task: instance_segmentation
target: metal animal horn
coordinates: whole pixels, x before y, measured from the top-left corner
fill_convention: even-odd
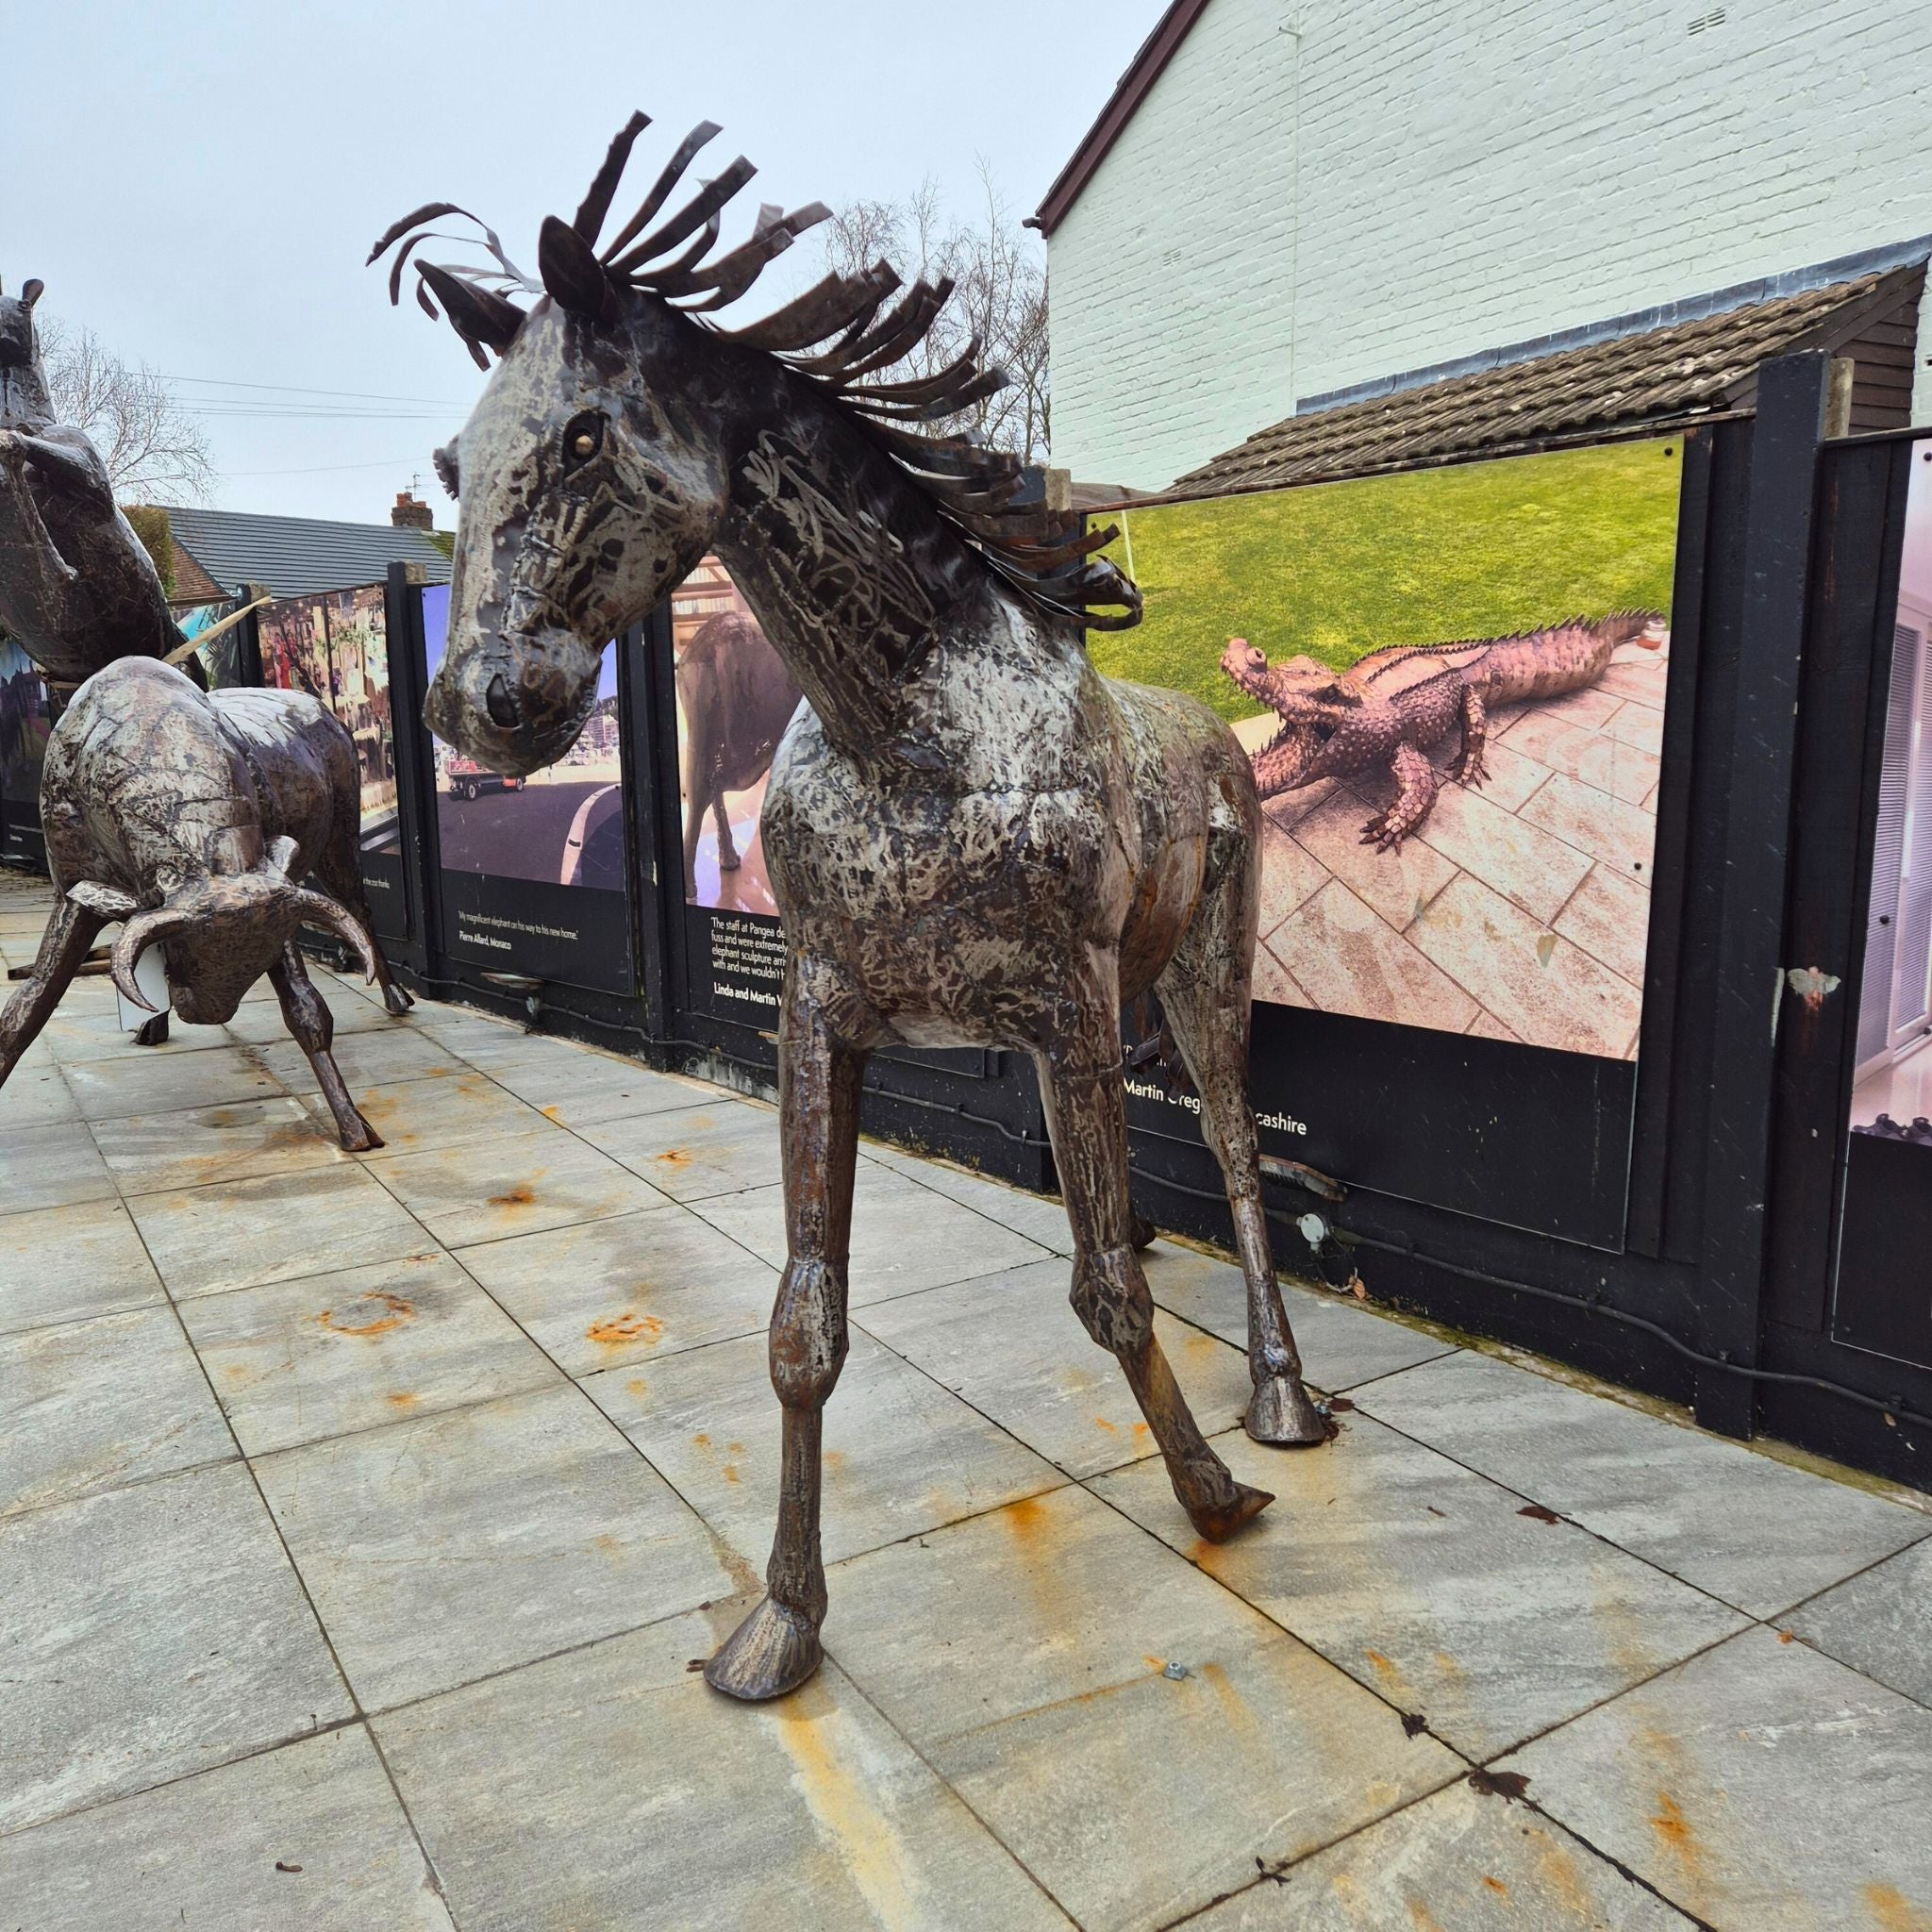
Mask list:
[[[368,982],[374,983],[377,973],[376,958],[372,940],[361,924],[341,905],[318,892],[298,889],[291,894],[289,901],[303,922],[333,932],[349,943],[358,956]]]
[[[110,957],[110,974],[115,987],[129,1003],[148,1011],[156,1010],[135,979],[135,965],[148,946],[191,924],[197,915],[192,908],[167,905],[138,913],[125,923]]]
[[[593,322],[608,320],[615,310],[615,292],[591,244],[570,225],[554,215],[545,218],[540,230],[539,273],[545,289],[567,311],[584,320]]]
[[[43,291],[44,284],[40,278],[30,278],[23,286],[20,298],[23,307],[30,310],[35,305]]]

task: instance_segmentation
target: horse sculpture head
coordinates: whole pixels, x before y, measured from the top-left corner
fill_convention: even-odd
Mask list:
[[[763,321],[731,331],[697,318],[741,296],[772,259],[830,211],[818,203],[789,214],[766,204],[745,242],[708,260],[725,206],[756,173],[741,156],[672,215],[658,216],[697,153],[720,129],[705,122],[681,142],[637,211],[600,254],[596,243],[634,142],[648,121],[635,113],[616,138],[574,220],[544,220],[534,282],[508,261],[495,234],[477,223],[495,266],[486,271],[417,261],[419,304],[434,317],[437,301],[490,380],[467,425],[435,461],[459,506],[446,653],[426,697],[425,717],[440,737],[488,768],[519,775],[557,759],[577,737],[592,707],[606,641],[646,615],[710,549],[752,437],[744,426],[790,373],[824,389],[883,444],[1000,575],[1050,608],[1099,624],[1086,607],[1134,597],[1113,569],[1086,559],[1111,537],[1002,514],[1020,484],[1018,459],[958,439],[909,434],[906,426],[957,415],[1006,381],[976,364],[976,343],[943,371],[913,381],[869,382],[924,339],[952,285],[918,283],[889,309],[900,277],[883,261],[856,275],[833,275]],[[400,241],[389,283],[392,301],[426,223],[465,210],[435,202],[398,221],[375,246],[371,262]]]

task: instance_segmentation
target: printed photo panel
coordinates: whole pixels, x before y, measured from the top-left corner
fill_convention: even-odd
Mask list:
[[[1188,691],[1227,718],[1251,757],[1264,810],[1256,1001],[1624,1061],[1635,1059],[1641,1010],[1678,511],[1681,445],[1660,439],[1095,515],[1121,526],[1110,553],[1137,578],[1146,601],[1140,627],[1090,637],[1092,658],[1107,675]]]
[[[575,745],[556,763],[518,779],[492,773],[432,735],[441,863],[444,869],[566,886],[623,891],[625,857],[616,653],[608,649],[603,659],[594,708]],[[432,584],[422,591],[427,675],[433,677],[443,658],[448,620],[449,586]]]

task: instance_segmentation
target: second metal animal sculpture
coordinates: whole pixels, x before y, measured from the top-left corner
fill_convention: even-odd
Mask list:
[[[226,1022],[250,986],[266,972],[291,1032],[305,1050],[345,1149],[364,1152],[383,1143],[352,1102],[332,1056],[333,1019],[307,973],[295,939],[304,923],[331,931],[353,946],[393,1013],[408,1006],[370,937],[358,858],[358,786],[355,747],[345,728],[314,699],[293,692],[242,689],[205,694],[177,669],[135,657],[114,662],[86,682],[50,734],[40,801],[57,902],[29,975],[0,1012],[0,1088],[48,1019],[104,926],[123,923],[110,962],[115,986],[135,1005],[152,1007],[133,973],[147,947],[160,945],[175,1011],[191,1024]],[[295,883],[310,869],[327,890],[319,893]]]
[[[418,263],[425,308],[437,296],[480,364],[501,360],[441,470],[461,494],[448,650],[429,697],[431,724],[478,760],[518,774],[554,759],[575,738],[592,703],[602,641],[642,616],[713,549],[808,698],[778,749],[763,808],[763,843],[789,951],[779,1038],[788,1251],[772,1323],[770,1364],[783,1416],[782,1497],[766,1595],[707,1665],[709,1683],[743,1699],[782,1695],[816,1669],[827,1597],[819,1543],[821,1412],[846,1354],[846,1274],[863,1065],[878,1044],[988,1045],[1028,1052],[1038,1068],[1075,1248],[1072,1301],[1082,1324],[1122,1363],[1196,1531],[1225,1539],[1272,1499],[1238,1482],[1201,1435],[1155,1335],[1153,1302],[1132,1238],[1120,1024],[1123,1000],[1153,986],[1201,1094],[1203,1129],[1225,1174],[1247,1287],[1252,1436],[1274,1444],[1321,1441],[1271,1262],[1247,1077],[1250,973],[1257,922],[1258,803],[1248,760],[1227,726],[1191,699],[1103,679],[1083,649],[1082,625],[1133,623],[1139,593],[1093,553],[1110,538],[1050,513],[1012,509],[1017,459],[917,427],[957,414],[1001,383],[969,353],[926,379],[877,380],[927,332],[949,290],[920,283],[889,308],[899,279],[886,265],[829,278],[764,320],[728,332],[698,317],[743,293],[765,262],[824,211],[763,209],[749,242],[707,262],[724,207],[754,172],[738,158],[675,213],[658,215],[711,125],[686,139],[637,212],[600,255],[597,241],[642,115],[631,118],[573,220],[542,224],[539,288],[519,276],[485,230],[499,269],[482,274]],[[459,210],[437,203],[394,225],[371,258],[408,235],[391,278],[393,295],[422,224]],[[521,286],[540,297],[525,313],[503,291]]]
[[[169,612],[165,591],[149,555],[115,502],[107,467],[83,429],[57,421],[36,334],[33,313],[43,285],[29,279],[17,298],[0,294],[0,631],[12,636],[58,691],[74,686],[118,657],[165,658],[186,642]]]

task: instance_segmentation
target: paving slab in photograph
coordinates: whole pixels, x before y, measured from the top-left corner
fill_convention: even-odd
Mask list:
[[[198,1772],[348,1718],[353,1707],[248,1472],[232,1465],[195,1471],[0,1521],[0,1833]]]

